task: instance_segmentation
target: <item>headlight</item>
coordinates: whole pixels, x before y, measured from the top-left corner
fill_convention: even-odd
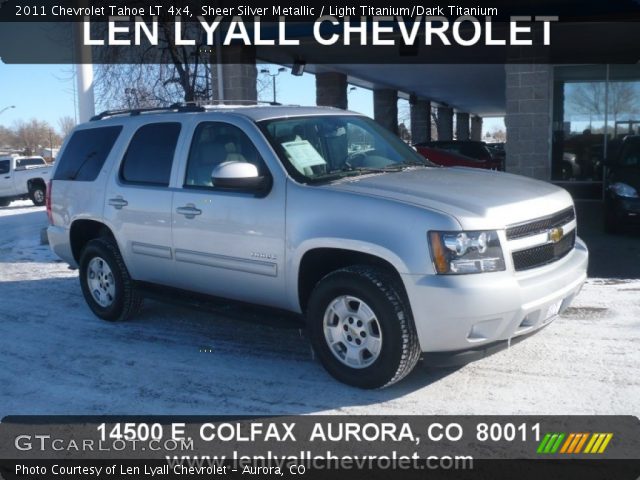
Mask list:
[[[636,189],[631,186],[627,184],[618,182],[611,185],[610,188],[616,195],[623,197],[634,198],[638,198],[638,193]]]
[[[432,259],[438,274],[465,274],[498,271],[505,270],[505,264],[499,239],[496,231],[439,232],[431,231],[429,237]]]

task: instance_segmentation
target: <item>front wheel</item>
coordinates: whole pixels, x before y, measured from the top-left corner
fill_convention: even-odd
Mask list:
[[[315,351],[323,365],[332,376],[344,383],[362,388],[382,388],[403,379],[415,366],[419,359],[420,351],[412,315],[402,292],[402,287],[384,270],[367,266],[353,266],[336,271],[323,278],[313,290],[309,302],[307,315],[310,338]]]
[[[113,241],[106,239],[94,239],[87,243],[82,252],[79,264],[80,281],[83,294],[88,305],[96,316],[109,321],[116,321],[125,320],[136,314],[141,308],[143,299],[137,291],[125,265],[117,246]]]

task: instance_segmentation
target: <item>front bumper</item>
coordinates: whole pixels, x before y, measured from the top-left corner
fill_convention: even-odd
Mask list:
[[[567,308],[580,290],[586,278],[588,251],[586,245],[578,237],[574,249],[562,259],[539,268],[517,273],[508,271],[491,273],[454,276],[422,275],[401,275],[411,306],[422,352],[457,352],[463,350],[477,349],[481,346],[512,339],[535,331],[550,323],[556,316]]]

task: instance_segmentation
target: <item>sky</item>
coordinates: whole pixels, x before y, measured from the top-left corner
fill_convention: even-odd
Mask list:
[[[0,113],[0,126],[10,127],[15,121],[35,119],[48,121],[54,128],[58,129],[58,119],[64,116],[75,118],[75,103],[73,73],[73,65],[8,65],[0,62],[0,111],[8,106],[16,106]]]
[[[11,127],[15,122],[36,119],[46,121],[52,125],[55,129],[59,129],[59,119],[65,115],[76,119],[74,65],[8,65],[0,62],[0,111],[9,106],[16,106],[0,112],[0,126]],[[277,76],[277,100],[283,104],[315,105],[315,76],[307,73],[300,77],[292,76],[288,69]],[[373,92],[367,89],[359,87],[348,91],[349,109],[373,117]],[[485,132],[504,127],[503,118],[485,118],[483,128]],[[401,122],[409,113],[408,101],[399,100],[399,115]],[[269,67],[272,72],[277,72],[277,66],[259,65],[260,69]],[[262,95],[266,100],[271,100],[271,88]]]

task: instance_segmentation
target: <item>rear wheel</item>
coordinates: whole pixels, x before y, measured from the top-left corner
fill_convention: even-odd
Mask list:
[[[87,243],[82,252],[79,266],[81,287],[85,300],[95,315],[105,320],[112,321],[118,321],[125,320],[138,313],[142,305],[143,299],[137,291],[125,265],[117,246],[113,241],[106,239],[94,239]]]
[[[411,312],[400,285],[384,270],[367,266],[352,266],[333,272],[319,282],[312,293],[308,307],[308,326],[313,347],[323,365],[332,376],[344,383],[362,388],[382,388],[403,379],[415,367],[420,355],[420,350]]]
[[[29,196],[32,202],[37,206],[41,206],[45,205],[46,199],[46,188],[42,183],[37,183],[31,187],[29,192]]]

